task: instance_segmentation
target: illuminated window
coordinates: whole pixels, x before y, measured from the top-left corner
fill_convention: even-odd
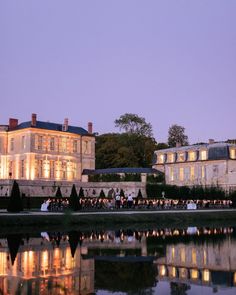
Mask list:
[[[180,162],[184,162],[185,160],[185,153],[178,153],[177,161]]]
[[[38,136],[38,150],[42,150],[43,146],[43,136]]]
[[[170,181],[174,181],[174,171],[173,167],[170,167]]]
[[[232,159],[236,159],[236,149],[234,148],[230,148],[230,158]]]
[[[25,136],[22,136],[21,141],[21,146],[22,150],[24,150],[26,146]]]
[[[167,155],[167,160],[169,163],[173,163],[174,161],[174,153],[171,153]]]
[[[55,161],[51,160],[50,163],[50,178],[54,178],[55,176]]]
[[[25,166],[24,168],[25,165],[24,160],[21,160],[21,175],[22,179],[24,176]]]
[[[208,282],[209,282],[210,278],[210,274],[209,270],[203,270],[203,274],[202,272],[203,276],[203,281]]]
[[[76,153],[77,153],[78,149],[78,145],[77,140],[74,140],[73,143],[73,152]]]
[[[43,160],[39,160],[38,163],[38,176],[41,178],[43,175]]]
[[[9,161],[9,177],[11,178],[13,175],[13,161]]]
[[[206,150],[202,150],[201,152],[200,150],[200,160],[207,160],[207,151]]]
[[[88,146],[88,141],[85,141],[84,144],[84,153],[87,154],[89,153]]]
[[[182,181],[184,180],[184,168],[180,167],[182,168],[179,168],[179,180]]]
[[[53,151],[55,150],[55,140],[52,136],[50,139],[50,150]]]
[[[67,175],[67,169],[66,171],[67,165],[67,163],[66,162],[62,162],[62,178],[65,179],[66,179]]]
[[[190,179],[193,180],[194,180],[195,175],[194,170],[194,166],[191,166],[190,169]]]
[[[10,151],[14,151],[14,138],[11,138],[10,141]]]
[[[62,152],[66,152],[67,150],[67,142],[66,138],[62,138]]]
[[[193,269],[192,269],[191,272],[191,278],[194,280],[198,279],[198,274],[199,276],[198,271],[199,270]]]
[[[189,152],[188,155],[188,160],[191,161],[195,161],[196,159],[196,152],[192,151],[193,152]]]
[[[169,272],[170,276],[174,278],[176,277],[176,268],[174,267],[170,267]]]
[[[166,274],[166,267],[163,265],[161,265],[160,268],[160,276],[165,276]]]
[[[186,268],[179,268],[179,277],[183,279],[188,277],[188,273]]]
[[[186,249],[182,248],[181,247],[180,254],[181,263],[185,263],[186,259],[185,252],[185,250]]]
[[[165,155],[162,154],[158,155],[158,163],[162,163],[160,164],[164,163],[164,156]]]
[[[234,274],[234,279],[233,280],[235,286],[236,284],[236,271]]]
[[[205,249],[203,252],[203,264],[206,265],[207,263],[207,254]]]
[[[205,166],[201,166],[201,178],[204,179],[205,177]]]
[[[197,261],[197,256],[196,249],[192,249],[192,264],[196,265]]]
[[[171,249],[171,256],[172,262],[175,258],[175,249],[173,246]]]

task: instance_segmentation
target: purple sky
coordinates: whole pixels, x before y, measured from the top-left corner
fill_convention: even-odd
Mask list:
[[[155,0],[142,1],[134,0],[104,0],[94,1],[90,0],[78,1],[42,0],[38,1],[26,0],[2,0],[0,4],[0,99],[1,103],[0,124],[7,124],[9,117],[18,118],[20,122],[30,120],[31,113],[38,113],[38,120],[61,123],[67,116],[70,124],[87,128],[87,121],[93,121],[95,130],[100,134],[119,131],[114,125],[114,120],[126,112],[138,114],[152,124],[155,138],[159,142],[166,141],[170,125],[177,124],[184,126],[191,143],[210,139],[223,140],[236,137],[236,0],[230,0],[165,0],[161,1]]]

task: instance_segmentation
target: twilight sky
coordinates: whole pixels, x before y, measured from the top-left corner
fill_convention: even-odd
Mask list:
[[[75,125],[87,128],[87,121],[94,122],[94,130],[100,134],[119,131],[114,125],[114,120],[126,112],[138,114],[152,124],[155,138],[158,142],[167,141],[168,129],[173,123],[184,126],[191,143],[206,141],[210,138],[217,140],[225,140],[236,137],[236,0],[109,0],[49,0],[34,1],[30,0],[0,0],[0,99],[1,105],[0,124],[7,124],[9,117],[18,118],[20,122],[31,120],[31,113],[37,113],[39,120],[60,123],[68,116],[70,125]]]

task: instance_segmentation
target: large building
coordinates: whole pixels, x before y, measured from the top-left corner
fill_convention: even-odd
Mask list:
[[[83,169],[95,169],[95,137],[92,131],[92,123],[88,122],[88,131],[80,127],[70,126],[66,118],[63,124],[59,124],[47,122],[38,121],[36,114],[32,114],[31,121],[24,122],[19,124],[17,119],[9,119],[9,125],[0,125],[0,179],[36,180],[67,181],[81,181]]]
[[[206,186],[220,186],[226,189],[236,189],[236,145],[222,142],[220,143],[216,143],[211,139],[208,144],[203,144],[171,148],[155,151],[154,156],[153,168],[165,172],[165,179],[167,184],[182,186],[184,185],[189,186],[199,185]]]

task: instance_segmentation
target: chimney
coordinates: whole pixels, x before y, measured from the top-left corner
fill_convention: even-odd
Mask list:
[[[18,119],[10,118],[9,119],[9,130],[11,130],[17,127],[18,125]]]
[[[88,122],[88,133],[91,134],[93,133],[93,123],[92,122]]]
[[[31,117],[31,125],[32,127],[36,127],[37,114],[33,113]]]
[[[181,143],[180,142],[176,142],[176,146],[177,148],[181,147]]]
[[[215,143],[214,139],[209,139],[209,144],[214,144]]]
[[[64,121],[63,127],[63,131],[68,131],[68,118],[65,118]]]

